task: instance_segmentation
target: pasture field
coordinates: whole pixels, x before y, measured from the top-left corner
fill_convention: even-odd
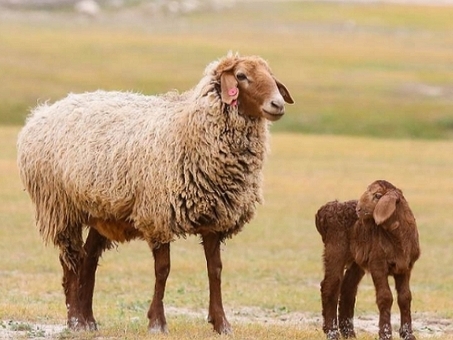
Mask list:
[[[322,278],[322,243],[314,225],[314,215],[319,206],[332,199],[346,200],[358,197],[374,179],[386,179],[403,189],[417,219],[421,239],[422,255],[415,267],[412,278],[414,327],[419,339],[453,339],[453,278],[451,245],[453,241],[451,208],[453,204],[453,159],[451,155],[453,141],[424,141],[273,133],[271,141],[272,150],[265,168],[265,204],[259,207],[257,217],[237,236],[227,241],[223,248],[223,283],[224,303],[234,330],[233,339],[324,339],[321,329],[319,282]],[[33,223],[33,210],[28,196],[22,189],[15,161],[15,140],[20,127],[0,127],[0,264],[0,337],[29,338],[44,336],[60,339],[146,339],[218,339],[205,320],[208,298],[207,278],[202,248],[195,236],[172,243],[172,267],[165,298],[170,335],[152,337],[146,334],[147,319],[146,314],[154,284],[152,255],[145,243],[138,241],[123,245],[104,254],[98,271],[94,307],[100,330],[94,333],[73,334],[64,329],[65,310],[58,253],[55,249],[43,245]],[[375,339],[377,316],[371,279],[367,276],[360,286],[357,307],[359,339]],[[398,310],[395,301],[393,309],[393,322],[397,328]]]
[[[182,15],[155,16],[141,1],[127,1],[123,9],[106,9],[95,18],[88,18],[69,11],[32,11],[16,12],[4,9],[0,10],[0,123],[21,125],[29,108],[35,106],[37,101],[55,101],[70,92],[90,91],[98,88],[158,93],[173,89],[186,90],[197,82],[207,63],[220,57],[229,50],[238,51],[242,54],[258,54],[268,60],[276,75],[287,85],[296,101],[296,105],[288,108],[289,115],[274,130],[323,134],[368,135],[395,138],[451,138],[453,129],[453,49],[453,6],[425,6],[370,3],[321,3],[302,1],[238,1],[235,6],[218,11],[203,11]]]
[[[208,301],[208,283],[202,247],[195,236],[172,243],[172,266],[165,299],[170,336],[151,336],[146,333],[146,315],[154,285],[152,254],[144,242],[125,244],[104,254],[98,272],[93,309],[101,330],[93,333],[71,333],[65,329],[65,310],[58,251],[44,246],[34,225],[32,205],[20,182],[16,165],[16,137],[28,111],[39,102],[58,100],[69,92],[89,91],[98,89],[135,91],[151,94],[176,89],[183,91],[197,83],[206,64],[232,50],[245,54],[258,54],[268,60],[276,76],[289,88],[297,104],[288,107],[284,118],[272,126],[271,154],[265,168],[265,204],[259,207],[257,217],[239,234],[223,246],[223,297],[227,315],[234,329],[233,339],[323,339],[319,287],[322,276],[322,243],[314,225],[314,213],[326,201],[356,199],[374,179],[386,179],[403,189],[417,219],[421,239],[422,255],[415,267],[412,280],[414,330],[419,339],[453,339],[453,271],[452,267],[453,145],[453,7],[386,4],[330,3],[287,1],[238,1],[236,6],[218,11],[202,11],[180,16],[157,17],[135,0],[126,0],[122,10],[109,8],[93,19],[68,11],[0,11],[0,338],[109,339],[219,339],[205,320]],[[377,338],[377,313],[371,279],[366,276],[360,287],[356,311],[359,339],[369,340]],[[397,330],[398,310],[395,301],[393,309],[393,330]]]

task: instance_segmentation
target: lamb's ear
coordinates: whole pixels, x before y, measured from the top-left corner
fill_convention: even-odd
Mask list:
[[[220,77],[221,93],[221,97],[222,101],[228,105],[234,105],[237,100],[239,94],[238,83],[233,73],[231,72],[223,72]]]
[[[379,200],[375,207],[373,214],[374,221],[378,225],[380,225],[390,218],[390,216],[394,213],[396,209],[396,205],[399,199],[398,195],[394,192],[389,192],[382,196]]]
[[[294,102],[294,101],[285,85],[281,83],[281,82],[274,78],[275,81],[277,85],[279,91],[286,103],[293,104]]]

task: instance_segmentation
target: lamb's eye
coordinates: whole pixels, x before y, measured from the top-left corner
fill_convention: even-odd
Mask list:
[[[384,195],[381,193],[375,193],[374,196],[375,199],[379,199]]]
[[[236,78],[240,81],[242,81],[247,80],[247,76],[243,73],[238,73],[237,75],[236,73]]]

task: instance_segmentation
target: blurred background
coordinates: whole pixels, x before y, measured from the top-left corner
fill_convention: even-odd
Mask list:
[[[206,65],[231,50],[245,55],[256,54],[268,60],[276,76],[288,87],[296,101],[284,119],[273,126],[272,130],[319,134],[356,135],[399,138],[445,139],[453,136],[453,0],[349,1],[138,0],[0,0],[0,125],[22,125],[30,108],[41,102],[58,100],[70,92],[90,91],[98,89],[135,91],[150,94],[176,89],[183,92],[197,83]]]
[[[322,339],[319,284],[322,279],[322,241],[314,226],[314,213],[327,201],[357,198],[373,180],[384,178],[403,189],[417,219],[422,247],[422,255],[416,266],[412,280],[415,330],[431,339],[453,339],[453,277],[452,264],[453,148],[453,0],[336,1],[168,0],[0,0],[0,255],[2,259],[0,273],[0,338],[4,329],[18,328],[14,322],[26,321],[32,331],[47,324],[65,325],[65,315],[57,250],[44,247],[34,226],[32,205],[19,179],[16,161],[17,134],[31,108],[46,101],[55,102],[71,92],[93,91],[98,89],[131,91],[154,95],[176,89],[182,92],[197,84],[207,64],[231,51],[246,55],[259,55],[268,61],[276,77],[288,87],[296,103],[288,106],[284,117],[272,125],[271,155],[265,168],[265,204],[259,207],[256,219],[224,247],[224,300],[232,318],[248,318],[258,324],[246,327],[234,322],[239,339]],[[104,254],[96,284],[95,305],[104,338],[146,338],[146,315],[153,282],[151,256],[146,242],[135,242]],[[165,302],[178,313],[187,316],[187,311],[199,311],[198,325],[189,318],[171,318],[174,339],[211,338],[211,329],[204,325],[208,289],[203,255],[196,237],[172,244],[172,272]],[[370,336],[363,339],[375,339],[377,320],[374,290],[370,277],[366,277],[359,291],[357,314]],[[273,329],[271,323],[279,319],[284,328]],[[270,323],[257,317],[266,314]],[[288,323],[304,329],[297,332]],[[398,316],[396,299],[393,314]]]

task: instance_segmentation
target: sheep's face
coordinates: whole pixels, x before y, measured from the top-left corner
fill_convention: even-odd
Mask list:
[[[363,220],[373,219],[376,224],[380,225],[389,219],[396,209],[396,206],[399,202],[402,195],[401,191],[388,182],[383,180],[378,180],[369,185],[366,191],[363,193],[358,202],[356,210],[358,217]]]
[[[221,92],[221,97],[223,102],[228,105],[237,106],[240,114],[255,117],[262,117],[271,121],[275,121],[281,118],[285,111],[285,103],[294,103],[293,99],[285,86],[274,77],[266,62],[262,59],[258,57],[240,57],[236,56],[226,58],[219,63],[216,71],[220,78]]]

